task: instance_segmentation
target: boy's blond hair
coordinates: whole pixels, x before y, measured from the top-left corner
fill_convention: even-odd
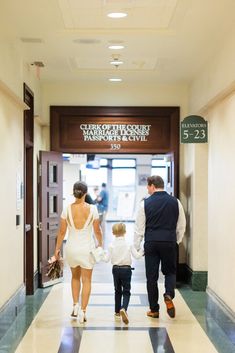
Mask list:
[[[117,223],[112,226],[112,230],[113,234],[117,236],[124,235],[126,232],[126,228],[125,224],[121,223]]]

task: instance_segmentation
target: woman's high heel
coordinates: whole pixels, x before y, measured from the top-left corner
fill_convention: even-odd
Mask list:
[[[78,317],[79,309],[79,304],[77,303],[73,305],[73,309],[71,314],[71,318],[77,318]]]
[[[82,324],[86,322],[87,322],[86,313],[86,311],[82,310],[80,310],[79,315],[79,322]]]

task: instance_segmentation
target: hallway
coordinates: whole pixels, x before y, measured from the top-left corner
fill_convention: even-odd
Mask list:
[[[234,263],[235,165],[234,161],[235,143],[235,0],[76,0],[30,1],[0,0],[0,142],[1,173],[0,184],[1,257],[0,262],[0,353],[29,352],[85,352],[110,351],[175,352],[179,353],[204,352],[235,353],[235,268]],[[174,321],[169,319],[162,304],[160,319],[154,320],[146,317],[147,302],[143,259],[134,265],[131,304],[129,309],[130,323],[128,328],[113,319],[113,285],[110,265],[100,263],[94,270],[92,294],[88,312],[88,322],[83,328],[68,318],[71,311],[70,272],[66,267],[63,283],[43,289],[38,288],[40,281],[44,283],[48,258],[53,252],[63,194],[55,191],[55,186],[62,187],[62,176],[56,173],[61,167],[53,160],[44,161],[44,171],[40,160],[41,153],[56,154],[60,161],[62,153],[75,153],[80,164],[73,163],[74,177],[66,181],[69,189],[77,179],[87,181],[88,173],[82,175],[80,167],[85,154],[94,155],[121,155],[126,159],[135,159],[134,155],[139,155],[136,165],[131,165],[130,161],[124,166],[126,182],[121,184],[118,174],[122,169],[108,161],[106,165],[107,173],[118,181],[112,191],[110,220],[122,219],[131,221],[136,217],[114,217],[118,204],[118,192],[124,193],[131,183],[130,195],[138,203],[146,192],[146,179],[156,166],[142,159],[143,155],[166,156],[167,167],[166,180],[169,193],[173,193],[182,203],[187,221],[186,233],[179,250],[179,277],[185,285],[178,284],[176,302],[177,317]],[[199,141],[198,116],[207,127],[206,134],[208,138]],[[194,134],[190,137],[192,125],[185,125],[188,118],[197,119],[193,126]],[[105,181],[94,178],[89,184],[93,187]],[[42,180],[46,183],[41,189],[42,202],[38,202]],[[39,204],[43,204],[48,210],[43,211]],[[102,335],[103,340],[96,339]]]
[[[114,319],[114,306],[112,277],[110,264],[100,263],[94,267],[92,291],[87,313],[87,322],[84,326],[69,318],[72,304],[70,289],[70,270],[66,266],[64,273],[64,282],[51,288],[37,290],[35,296],[28,296],[26,305],[4,337],[0,342],[0,353],[7,353],[58,353],[67,353],[71,352],[78,353],[122,352],[161,353],[195,353],[199,352],[206,353],[231,353],[235,351],[235,347],[225,333],[229,334],[229,322],[224,323],[227,327],[220,328],[205,309],[208,295],[204,292],[194,292],[186,286],[177,289],[175,301],[176,308],[176,319],[170,319],[166,312],[162,296],[160,300],[160,319],[151,319],[146,316],[148,305],[145,282],[144,259],[133,261],[132,294],[128,312],[130,321],[128,326]],[[107,224],[105,247],[111,240],[111,223]],[[130,242],[132,234],[133,223],[127,222],[127,236]],[[161,277],[160,293],[163,293],[163,285]]]

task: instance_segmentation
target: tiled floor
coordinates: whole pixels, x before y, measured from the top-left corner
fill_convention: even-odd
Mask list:
[[[166,313],[163,301],[161,300],[162,311],[159,319],[150,319],[145,316],[147,305],[141,303],[141,296],[146,294],[145,284],[133,283],[132,289],[133,295],[132,302],[130,303],[129,314],[130,323],[127,328],[122,322],[115,321],[113,315],[113,306],[110,300],[113,293],[113,285],[108,283],[94,283],[90,305],[87,314],[88,321],[85,327],[85,331],[77,329],[84,326],[69,318],[69,314],[71,310],[70,287],[69,283],[64,283],[54,286],[17,349],[16,353],[43,352],[61,352],[59,353],[75,352],[72,347],[72,343],[76,340],[76,346],[80,348],[79,353],[92,352],[96,353],[105,351],[106,346],[109,352],[122,352],[123,347],[131,347],[136,348],[136,353],[141,352],[161,352],[157,337],[164,342],[160,343],[164,348],[163,352],[169,353],[176,352],[217,352],[199,324],[185,303],[180,293],[178,293],[175,302],[177,309],[177,317],[173,320],[168,317]],[[155,338],[151,344],[150,332]]]
[[[70,288],[70,270],[66,267],[64,282],[56,285],[50,289],[39,289],[34,297],[28,297],[26,308],[20,314],[5,337],[0,342],[0,353],[14,352],[19,353],[93,353],[107,352],[112,353],[126,352],[157,353],[230,353],[235,352],[235,347],[228,339],[221,328],[209,317],[205,311],[206,293],[198,292],[192,292],[187,286],[176,291],[176,297],[174,301],[176,306],[177,314],[175,319],[171,319],[167,316],[162,296],[160,303],[160,319],[151,319],[145,316],[148,305],[145,282],[144,265],[144,259],[132,263],[135,268],[132,279],[132,295],[128,311],[130,322],[128,326],[114,319],[113,288],[110,264],[102,264],[96,265],[93,275],[92,293],[87,313],[87,323],[83,326],[75,320],[71,320],[69,316],[72,304]],[[129,232],[127,236],[131,238],[133,224],[127,224]],[[106,246],[109,241],[110,233],[107,228],[106,237]],[[161,293],[163,293],[163,285],[161,282],[160,287]]]

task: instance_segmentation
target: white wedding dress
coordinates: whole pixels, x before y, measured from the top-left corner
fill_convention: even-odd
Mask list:
[[[65,248],[65,258],[67,262],[70,267],[74,268],[78,266],[85,269],[92,269],[95,262],[91,252],[95,247],[95,243],[93,235],[93,222],[95,219],[99,219],[98,211],[95,205],[90,205],[90,212],[88,217],[82,229],[76,229],[73,221],[71,209],[71,205],[69,205],[67,209],[61,213],[61,218],[62,218],[67,220],[68,230],[68,236]]]

